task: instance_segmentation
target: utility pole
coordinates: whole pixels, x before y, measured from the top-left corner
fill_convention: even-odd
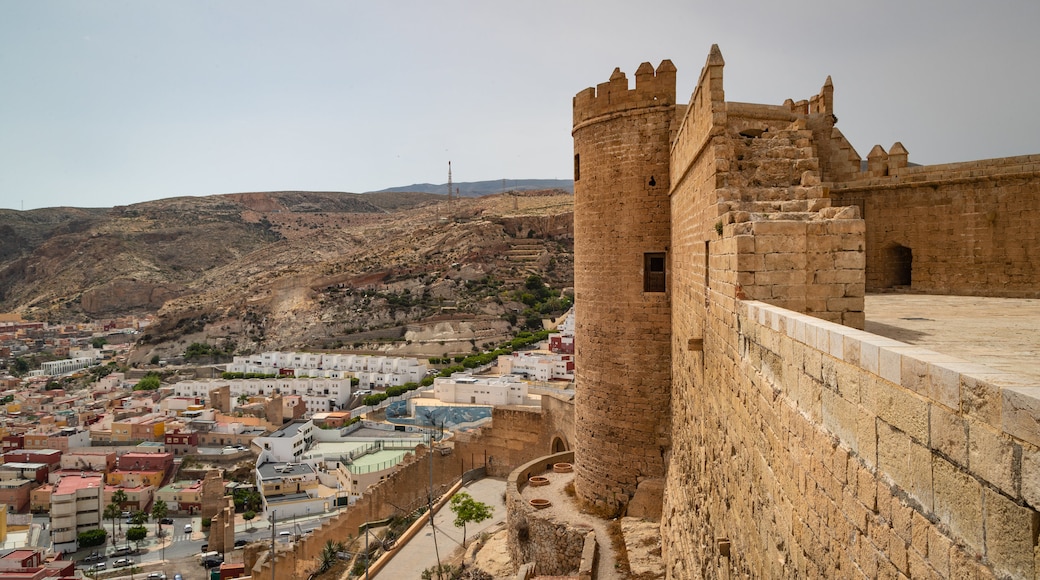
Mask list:
[[[448,192],[448,205],[450,211],[451,205],[453,188],[452,179],[451,162],[449,159],[448,166],[448,182],[447,186]]]
[[[439,551],[434,523],[434,513],[432,509],[433,477],[433,433],[431,428],[429,434],[429,446],[428,450],[429,456],[429,473],[430,481],[429,485],[428,504],[429,521],[434,542],[435,550],[435,554],[437,561],[436,568],[438,580],[442,580],[441,565],[439,555]],[[432,426],[432,416],[428,416],[431,421]]]
[[[271,580],[275,580],[275,541],[276,537],[275,534],[276,514],[275,510],[271,510],[270,518],[271,524],[271,546],[269,559],[271,564]]]

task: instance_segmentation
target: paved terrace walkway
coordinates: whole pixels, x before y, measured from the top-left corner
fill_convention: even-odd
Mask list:
[[[419,579],[423,570],[435,566],[437,562],[433,536],[428,524],[428,516],[426,516],[427,526],[406,544],[395,549],[395,556],[373,578],[377,577],[382,580],[408,580]],[[484,478],[461,488],[470,494],[476,500],[492,506],[494,511],[490,519],[478,524],[469,524],[466,528],[467,544],[482,531],[505,521],[506,509],[503,500],[505,489],[505,479]],[[462,544],[462,529],[454,526],[454,514],[446,504],[434,517],[434,522],[437,529],[437,547],[442,562],[447,562],[449,555]]]
[[[866,331],[1000,370],[1040,379],[1040,299],[1021,299],[909,294],[871,294],[865,298]]]

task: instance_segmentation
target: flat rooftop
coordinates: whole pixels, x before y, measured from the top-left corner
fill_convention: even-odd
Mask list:
[[[1029,377],[1040,381],[1040,299],[1026,299],[908,294],[870,294],[865,297],[866,324],[865,331],[960,358],[998,370]]]
[[[267,436],[270,437],[275,438],[282,437],[292,437],[299,433],[301,428],[308,423],[305,421],[296,421],[298,422],[293,422],[284,426],[280,429]]]
[[[278,462],[274,463],[265,463],[256,468],[262,480],[269,480],[302,475],[315,474],[314,470],[309,464],[303,463],[287,463]]]

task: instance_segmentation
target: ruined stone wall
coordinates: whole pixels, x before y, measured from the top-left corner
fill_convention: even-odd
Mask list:
[[[1040,297],[1040,269],[1037,258],[1040,239],[1035,223],[1040,210],[1040,154],[956,164],[899,168],[885,175],[832,186],[831,197],[839,204],[860,206],[866,221],[866,287],[871,291],[905,287],[923,293],[1023,297]]]
[[[733,575],[800,578],[875,577],[1035,577],[1037,534],[1040,528],[1040,428],[1034,419],[1040,412],[1040,390],[1034,383],[963,361],[758,302],[738,302],[734,327],[719,335],[704,354],[706,364],[675,383],[710,384],[676,410],[664,527],[666,556],[672,578],[722,577],[724,567]]]
[[[224,496],[225,505],[213,517],[209,527],[207,539],[209,546],[209,551],[214,551],[223,553],[231,551],[234,547],[235,515],[233,498],[230,496]]]
[[[484,465],[484,458],[488,458],[487,475],[493,477],[506,477],[517,467],[538,457],[547,455],[553,433],[573,438],[573,403],[564,398],[543,396],[542,408],[524,407],[498,407],[493,410],[492,423],[471,433],[455,434],[453,450],[449,455],[433,452],[433,475],[435,494],[440,495],[465,472]],[[305,577],[316,568],[318,558],[327,540],[341,541],[357,536],[359,526],[366,522],[384,519],[398,513],[394,505],[411,509],[425,502],[430,476],[429,457],[421,446],[416,457],[407,458],[400,469],[378,484],[368,489],[356,504],[339,512],[319,528],[295,544],[295,552],[280,553],[275,560],[276,570],[295,570],[299,577]],[[253,578],[270,578],[270,567],[266,560],[260,558],[253,569]]]
[[[202,481],[201,494],[201,505],[200,514],[203,519],[211,518],[217,514],[225,505],[225,491],[223,478],[220,470],[213,469],[208,471]]]
[[[647,62],[636,71],[636,87],[630,90],[626,76],[616,69],[608,82],[582,92],[574,98],[575,228],[576,429],[574,449],[577,457],[576,488],[580,500],[603,512],[617,512],[628,502],[642,479],[663,477],[665,469],[664,453],[668,445],[670,380],[670,312],[667,285],[667,254],[669,243],[669,151],[675,108],[675,67],[667,60],[655,69]]]

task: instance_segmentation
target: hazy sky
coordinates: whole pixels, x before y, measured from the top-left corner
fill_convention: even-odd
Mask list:
[[[678,94],[685,103],[713,42],[724,55],[726,100],[778,104],[815,95],[828,74],[833,77],[838,125],[863,157],[876,144],[904,143],[913,162],[926,164],[1040,153],[1040,39],[1040,1],[793,0],[732,2],[583,0],[471,1],[165,0],[0,0],[0,207],[14,209],[60,206],[105,207],[166,197],[283,189],[362,192],[418,182],[444,183],[450,159],[455,181],[572,177],[571,98],[582,89],[606,81],[616,65],[632,79],[640,62],[670,58],[679,69]]]

